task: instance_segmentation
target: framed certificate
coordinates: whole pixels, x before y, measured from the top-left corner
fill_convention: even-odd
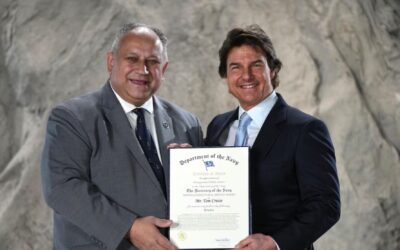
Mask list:
[[[170,229],[170,240],[180,249],[203,249],[232,248],[249,234],[250,227],[249,216],[249,147],[215,147],[213,148],[180,148],[170,149],[170,219],[175,222]]]

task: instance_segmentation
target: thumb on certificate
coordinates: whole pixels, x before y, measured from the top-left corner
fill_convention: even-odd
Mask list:
[[[167,149],[178,148],[191,148],[192,146],[191,144],[187,143],[182,143],[180,144],[176,143],[172,143],[168,145],[167,148]]]
[[[162,219],[156,218],[154,222],[155,225],[160,228],[165,228],[170,227],[173,223],[173,221],[165,219]]]

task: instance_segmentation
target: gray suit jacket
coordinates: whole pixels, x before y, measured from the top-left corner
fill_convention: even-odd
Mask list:
[[[54,108],[49,117],[45,144],[42,157],[41,169],[44,194],[47,203],[54,211],[54,249],[136,249],[124,237],[136,218],[150,215],[162,218],[168,218],[168,203],[156,178],[133,132],[128,120],[109,83],[100,90],[84,96],[72,99]],[[178,107],[154,96],[155,125],[168,188],[169,184],[169,167],[167,145],[171,143],[189,143],[195,146],[202,145],[202,133],[198,118]]]

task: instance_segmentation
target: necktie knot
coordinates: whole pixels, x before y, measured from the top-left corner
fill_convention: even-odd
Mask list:
[[[137,108],[133,109],[133,112],[137,115],[141,117],[144,117],[144,109],[142,108]]]
[[[136,134],[142,147],[150,147],[149,133],[147,129],[147,127],[145,123],[144,110],[143,108],[136,108],[131,111],[134,112],[137,116],[136,123]]]
[[[250,123],[252,120],[252,119],[245,111],[240,117],[239,123],[239,127],[247,128]]]
[[[245,112],[240,116],[239,123],[239,125],[236,133],[235,142],[234,146],[246,146],[248,137],[247,128],[251,122],[252,120],[250,116]]]

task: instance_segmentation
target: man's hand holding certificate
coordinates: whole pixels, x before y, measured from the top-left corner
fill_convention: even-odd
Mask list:
[[[170,219],[175,222],[170,231],[170,239],[179,249],[218,248],[232,248],[249,234],[249,147],[219,147],[217,148],[178,148],[170,150]]]

